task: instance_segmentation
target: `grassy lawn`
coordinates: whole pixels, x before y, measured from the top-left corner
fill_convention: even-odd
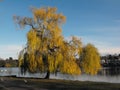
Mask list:
[[[0,77],[1,78],[2,78],[0,82],[0,90],[120,90],[120,84],[115,83],[111,83],[97,82],[81,81],[77,81],[63,80],[59,80],[51,79],[47,80],[43,79],[29,79],[21,78],[5,77]]]

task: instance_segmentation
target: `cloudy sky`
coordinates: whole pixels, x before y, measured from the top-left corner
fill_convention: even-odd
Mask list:
[[[90,43],[94,44],[102,55],[107,54],[111,54],[120,53],[120,0],[0,0],[0,57],[2,58],[6,58],[10,57],[17,58],[19,51],[25,46],[26,42],[26,34],[29,29],[27,28],[24,30],[20,30],[16,27],[14,23],[13,18],[14,15],[23,16],[27,16],[32,17],[32,14],[30,10],[30,7],[37,7],[37,8],[45,6],[56,7],[58,8],[58,12],[63,13],[67,18],[66,23],[62,26],[63,31],[63,35],[67,38],[68,38],[72,35],[74,35],[82,39],[82,42],[85,44]]]

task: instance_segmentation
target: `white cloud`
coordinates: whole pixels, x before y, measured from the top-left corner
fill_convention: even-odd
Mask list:
[[[94,45],[95,45],[95,46],[98,50],[101,55],[112,54],[119,54],[120,52],[120,47],[116,46],[116,47],[110,43],[103,41],[105,42],[95,39],[97,38],[93,38],[85,36],[75,36],[81,39],[82,38],[83,45],[87,45],[85,44],[90,43]],[[69,40],[71,39],[71,37],[67,37],[64,39]]]
[[[5,59],[10,57],[17,58],[18,57],[18,53],[19,53],[21,49],[22,51],[22,45],[0,45],[0,57]]]
[[[105,47],[103,48],[99,48],[99,51],[101,55],[112,54],[120,54],[120,47]]]

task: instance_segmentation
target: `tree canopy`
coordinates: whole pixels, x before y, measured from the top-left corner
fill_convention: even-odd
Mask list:
[[[81,72],[81,70],[79,66],[76,62],[76,58],[79,57],[81,57],[82,49],[82,44],[81,40],[74,36],[72,38],[70,41],[66,41],[63,36],[62,33],[61,25],[66,22],[66,17],[62,14],[61,13],[57,13],[57,8],[48,7],[44,7],[42,8],[33,8],[32,10],[33,16],[31,19],[30,17],[26,17],[14,16],[14,19],[17,24],[22,28],[23,28],[27,25],[30,26],[30,29],[27,34],[27,43],[25,48],[20,52],[19,57],[19,66],[21,67],[22,71],[23,72],[28,71],[32,73],[37,72],[47,72],[46,78],[49,78],[50,73],[55,73],[57,72],[69,74],[80,74]],[[89,49],[89,45],[88,44],[88,48],[83,50],[83,52],[87,52],[82,54],[85,56],[82,61],[84,70],[88,73],[90,72],[92,75],[94,72],[95,71],[87,71],[87,69],[92,68],[96,68],[95,73],[98,69],[99,66],[97,66],[93,65],[93,62],[89,68],[86,68],[87,66],[86,62],[89,56],[88,57],[86,57],[88,53],[94,54],[92,55],[89,54],[90,56],[91,59],[87,61],[90,63],[92,62],[92,59],[98,59],[96,60],[95,61],[96,65],[99,65],[99,57],[97,56],[98,54],[96,50],[96,49],[92,47],[92,51],[91,49],[87,51],[85,50]],[[96,54],[97,53],[97,55],[94,55]]]
[[[33,14],[33,18],[25,17],[14,16],[14,19],[16,23],[17,23],[23,28],[27,25],[32,26],[27,34],[27,45],[24,50],[22,50],[19,56],[20,66],[23,66],[23,68],[27,67],[26,68],[25,70],[29,70],[31,72],[49,72],[54,73],[58,71],[62,73],[73,74],[80,74],[80,69],[76,62],[76,59],[75,54],[80,53],[81,49],[81,41],[74,37],[72,39],[70,42],[65,41],[63,36],[62,33],[61,26],[65,21],[66,17],[64,15],[56,13],[57,9],[55,8],[46,7],[44,8],[37,9],[35,8],[32,10]]]
[[[87,73],[88,74],[92,74],[92,75],[96,74],[101,67],[100,62],[100,58],[97,48],[93,47],[95,46],[91,44],[87,44],[83,49],[83,51],[81,55],[81,64],[83,71]]]

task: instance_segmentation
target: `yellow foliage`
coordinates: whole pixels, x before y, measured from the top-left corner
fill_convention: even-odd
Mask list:
[[[57,71],[57,70],[62,62],[63,58],[62,54],[60,53],[56,54],[58,55],[53,54],[55,55],[49,55],[48,58],[49,68],[50,72],[54,72]]]
[[[42,59],[42,56],[37,56],[36,61],[37,59],[37,66],[39,70],[39,71],[43,72],[45,70],[44,63]]]
[[[32,52],[39,48],[39,45],[40,41],[38,37],[37,38],[37,34],[35,30],[30,30],[27,35],[27,40],[28,42],[27,43],[30,51]]]
[[[95,75],[93,74],[97,74],[98,70],[101,68],[100,61],[100,57],[97,50],[92,44],[89,44],[85,47],[84,47],[82,55],[82,64],[81,65],[85,73],[86,72],[88,74]]]
[[[23,63],[23,57],[19,55],[18,59],[19,61],[19,68]]]
[[[72,38],[72,46],[75,52],[76,52],[80,55],[82,52],[82,43],[80,39],[74,36]]]
[[[23,66],[24,60],[24,50],[25,49],[21,50],[18,57],[19,62],[19,66],[20,68],[22,64]]]
[[[63,14],[58,14],[56,13],[57,9],[58,8],[54,8],[46,7],[48,8],[44,8],[36,9],[36,7],[33,11],[34,17],[34,19],[37,23],[39,20],[43,20],[45,23],[46,21],[53,22],[54,24],[58,24],[57,23],[59,19],[59,23],[61,23],[65,22],[65,18],[66,20],[65,16],[61,15]]]
[[[32,27],[28,33],[27,34],[27,47],[26,51],[28,55],[27,58],[28,69],[32,72],[40,71],[41,72],[46,71],[53,72],[53,73],[57,71],[64,73],[71,74],[80,74],[81,72],[80,68],[79,67],[76,63],[76,53],[78,56],[81,52],[81,41],[75,37],[73,37],[71,41],[73,43],[69,43],[64,41],[64,37],[62,35],[62,31],[60,25],[64,23],[66,19],[66,18],[64,15],[60,14],[57,13],[57,8],[52,8],[48,7],[46,8],[34,9],[33,12],[33,16],[32,23],[31,23],[30,19],[20,20],[26,22],[24,24],[32,26]],[[19,58],[20,64],[20,65],[23,64],[25,58],[23,53]]]
[[[29,53],[28,57],[29,63],[29,68],[30,72],[36,72],[37,68],[37,62],[36,62],[34,53]]]
[[[8,62],[7,64],[6,62],[5,67],[11,67],[11,66]]]
[[[81,73],[79,66],[76,64],[75,60],[64,60],[60,68],[61,73],[72,74],[72,75],[75,74],[77,75]]]

